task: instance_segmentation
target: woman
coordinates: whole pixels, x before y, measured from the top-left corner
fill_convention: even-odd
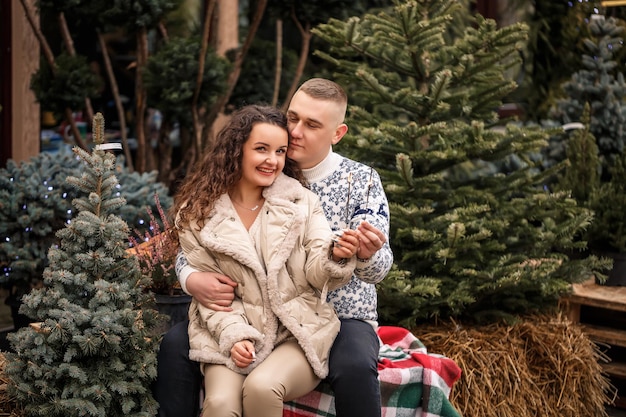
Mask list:
[[[328,354],[341,325],[333,308],[325,302],[326,291],[344,284],[349,280],[354,269],[358,240],[355,230],[347,230],[340,236],[333,236],[316,196],[299,183],[300,173],[295,164],[286,158],[289,137],[286,118],[279,110],[270,107],[248,106],[236,112],[215,140],[214,145],[194,171],[186,177],[175,199],[176,224],[181,247],[190,264],[197,269],[221,273],[238,282],[231,311],[213,311],[192,300],[189,313],[190,359],[201,362],[205,383],[204,416],[282,416],[283,402],[300,397],[313,389],[328,372]]]

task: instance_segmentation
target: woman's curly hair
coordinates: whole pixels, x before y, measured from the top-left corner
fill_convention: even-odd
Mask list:
[[[278,109],[272,106],[248,105],[234,112],[226,126],[218,133],[211,147],[184,178],[174,198],[174,203],[171,210],[172,218],[178,216],[177,225],[184,226],[195,220],[201,228],[214,205],[215,201],[222,195],[229,192],[242,176],[242,170],[243,146],[248,139],[254,126],[259,123],[267,123],[284,128],[288,132],[286,116]],[[304,179],[301,171],[293,160],[286,158],[283,172],[304,184]]]

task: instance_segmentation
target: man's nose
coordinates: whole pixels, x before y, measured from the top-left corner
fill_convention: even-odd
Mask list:
[[[292,137],[300,138],[302,134],[301,123],[302,122],[298,122],[298,123],[293,124],[291,128],[291,133]]]

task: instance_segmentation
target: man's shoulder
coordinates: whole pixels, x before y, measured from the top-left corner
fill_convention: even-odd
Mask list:
[[[356,161],[347,157],[340,155],[341,159],[340,168],[343,171],[370,171],[371,167],[361,162]]]

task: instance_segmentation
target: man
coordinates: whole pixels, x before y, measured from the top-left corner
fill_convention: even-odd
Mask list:
[[[337,417],[381,417],[380,391],[377,368],[379,341],[376,333],[377,319],[377,299],[375,285],[385,277],[393,264],[393,256],[388,243],[389,219],[388,203],[378,174],[371,168],[333,153],[332,147],[342,139],[349,127],[344,123],[347,106],[347,96],[340,86],[330,80],[315,78],[303,83],[291,100],[287,114],[292,139],[289,146],[288,156],[298,163],[312,191],[317,194],[332,229],[338,231],[348,228],[356,229],[360,238],[355,273],[348,285],[328,293],[328,302],[332,303],[341,321],[341,330],[334,342],[330,355],[328,380],[335,394]],[[154,390],[155,397],[160,404],[160,417],[194,417],[198,415],[201,378],[199,365],[188,358],[187,321],[173,327],[164,337],[158,357],[158,375]],[[233,289],[237,284],[228,277],[218,274],[192,270],[182,256],[176,261],[182,288],[207,307],[220,311],[230,311],[230,305],[234,297]]]

